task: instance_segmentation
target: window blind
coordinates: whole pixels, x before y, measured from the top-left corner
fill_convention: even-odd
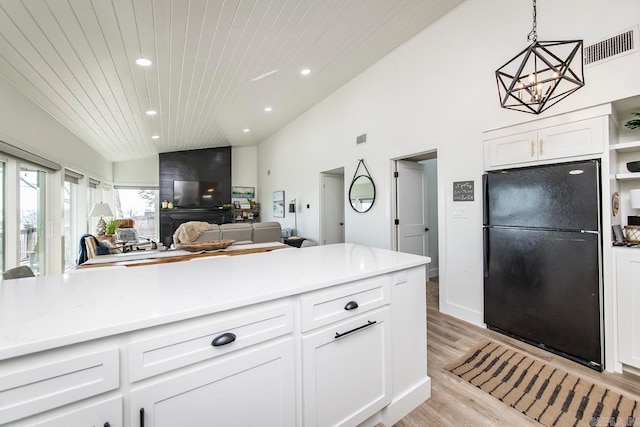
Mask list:
[[[42,167],[51,171],[59,171],[63,168],[59,164],[14,146],[3,141],[0,141],[0,152],[13,157],[36,165]]]
[[[76,184],[78,184],[80,179],[81,179],[85,176],[83,174],[73,171],[69,169],[65,169],[65,181],[70,182]]]

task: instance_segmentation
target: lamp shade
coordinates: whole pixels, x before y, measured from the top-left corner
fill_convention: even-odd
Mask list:
[[[632,189],[631,191],[630,189],[631,208],[634,209],[640,209],[640,189]]]
[[[113,215],[109,205],[107,203],[97,202],[99,203],[95,203],[91,210],[89,214],[90,217],[101,217],[103,216],[112,217]]]

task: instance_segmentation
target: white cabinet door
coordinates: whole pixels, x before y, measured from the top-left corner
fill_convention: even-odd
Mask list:
[[[362,422],[380,410],[389,403],[391,398],[390,337],[389,308],[384,307],[327,327],[304,336],[302,341],[303,363],[304,427],[324,427],[348,425],[352,426]]]
[[[602,120],[598,119],[593,119],[589,120],[584,120],[557,126],[542,129],[538,131],[538,160],[555,159],[564,158],[599,153],[603,152],[603,131]]]
[[[637,307],[640,307],[640,252],[636,249],[623,249],[615,251],[616,261],[616,279],[618,298],[619,356],[620,362],[634,367],[640,369],[640,312]]]
[[[295,426],[295,397],[294,346],[292,338],[284,338],[268,344],[260,345],[221,357],[203,366],[138,389],[131,392],[130,427],[170,427],[187,426],[191,427],[208,426],[242,427],[255,426],[266,427]]]
[[[537,132],[529,132],[516,134],[494,139],[488,141],[489,157],[489,166],[499,166],[531,162],[538,160],[537,149]]]

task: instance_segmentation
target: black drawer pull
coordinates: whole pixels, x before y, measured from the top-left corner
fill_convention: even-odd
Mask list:
[[[139,411],[139,421],[140,427],[144,427],[144,415],[145,411],[144,408],[141,408]]]
[[[231,343],[236,340],[236,335],[230,332],[227,332],[215,337],[211,343],[212,346],[222,346]]]
[[[357,302],[355,301],[350,301],[345,305],[344,309],[348,311],[350,310],[357,309],[359,306]]]
[[[111,427],[110,423],[109,422],[105,422],[103,426],[104,427]]]
[[[367,324],[358,327],[343,333],[338,333],[336,332],[334,339],[337,339],[362,329],[370,326],[377,323],[377,321],[367,321]]]

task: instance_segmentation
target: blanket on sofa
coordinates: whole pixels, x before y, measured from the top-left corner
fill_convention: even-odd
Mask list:
[[[193,243],[201,234],[205,232],[213,229],[213,225],[206,222],[196,221],[189,221],[178,226],[173,236],[173,242],[176,244],[184,244]]]

